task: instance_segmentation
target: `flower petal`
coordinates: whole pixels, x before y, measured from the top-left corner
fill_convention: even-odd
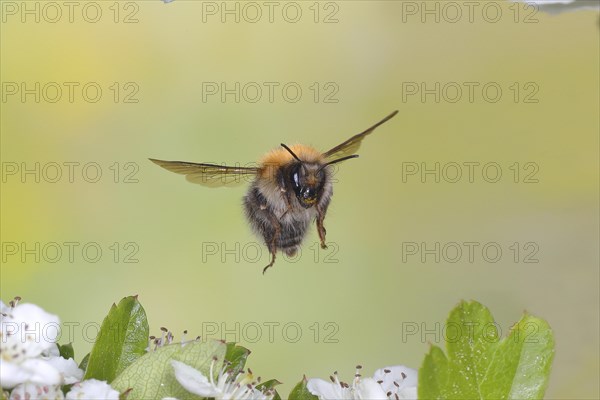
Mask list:
[[[404,400],[417,400],[417,387],[415,386],[410,386],[412,387],[408,387],[400,389],[397,394],[398,394],[398,398]]]
[[[81,381],[84,375],[84,371],[80,369],[74,360],[70,357],[68,360],[61,357],[51,357],[46,361],[57,369],[63,378],[62,384],[72,384]]]
[[[50,385],[37,385],[29,383],[19,385],[12,390],[9,399],[12,400],[21,400],[25,399],[32,400],[60,400],[64,399],[64,395],[60,388],[61,387]]]
[[[0,381],[3,389],[11,389],[18,385],[27,381],[30,375],[28,372],[20,368],[18,364],[8,362],[1,358],[0,359]]]
[[[310,393],[316,396],[321,400],[338,400],[344,398],[344,394],[342,389],[338,383],[329,382],[321,379],[315,378],[310,378],[307,383],[307,388]]]
[[[113,389],[107,382],[94,379],[90,379],[81,382],[74,385],[73,386],[66,396],[66,400],[119,400],[119,392]]]
[[[60,351],[57,344],[55,342],[50,348],[44,351],[41,355],[44,357],[59,357],[60,355]]]
[[[171,364],[174,369],[176,379],[186,390],[194,394],[196,394],[202,397],[216,397],[220,392],[211,384],[206,376],[196,369],[184,363],[175,360],[171,360]]]
[[[20,363],[12,363],[0,358],[0,381],[3,388],[10,389],[20,384],[27,382],[39,385],[59,385],[61,382],[61,375],[57,369],[45,360],[39,359],[27,359]]]
[[[418,375],[417,371],[402,365],[391,366],[379,369],[375,372],[373,378],[377,381],[382,381],[381,386],[386,393],[388,392],[397,393],[399,389],[410,387],[417,387],[418,379]],[[394,385],[395,381],[399,386]]]
[[[3,314],[9,314],[7,313],[11,310],[10,309],[4,302],[0,300],[0,318],[4,316]]]
[[[375,379],[371,378],[362,378],[356,387],[355,398],[359,399],[378,400],[387,400],[388,398],[385,392]]]
[[[20,304],[10,310],[4,318],[3,316],[1,329],[3,334],[3,339],[0,344],[0,348],[3,354],[7,354],[21,358],[34,358],[49,350],[54,346],[60,331],[60,321],[58,316],[48,313],[38,306],[33,304],[25,303],[27,304]]]

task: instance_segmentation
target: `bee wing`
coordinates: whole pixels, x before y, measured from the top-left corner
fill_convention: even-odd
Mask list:
[[[235,186],[247,182],[245,177],[255,175],[259,172],[259,168],[249,167],[236,167],[202,163],[195,163],[179,161],[168,161],[153,159],[149,160],[171,172],[185,175],[188,181],[210,187]]]
[[[326,159],[331,159],[345,157],[356,153],[360,147],[362,140],[368,135],[373,132],[376,128],[389,120],[395,116],[398,112],[398,109],[377,123],[366,130],[358,134],[353,136],[349,139],[335,147],[329,150],[323,154]]]

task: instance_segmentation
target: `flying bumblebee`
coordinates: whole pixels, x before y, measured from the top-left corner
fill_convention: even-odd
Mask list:
[[[315,219],[321,247],[326,249],[324,219],[333,194],[331,165],[339,162],[358,157],[357,152],[363,139],[381,125],[396,115],[398,111],[395,111],[371,127],[323,153],[310,146],[298,144],[290,146],[283,144],[265,155],[256,167],[242,167],[178,161],[149,160],[172,172],[185,175],[188,181],[212,187],[229,186],[242,183],[247,175],[254,178],[243,201],[246,216],[254,232],[263,238],[271,256],[270,263],[263,269],[263,273],[274,264],[277,250],[282,250],[287,256],[295,256],[311,222]]]

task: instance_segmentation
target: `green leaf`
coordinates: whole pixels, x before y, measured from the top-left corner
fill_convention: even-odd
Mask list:
[[[128,400],[128,397],[130,392],[129,390],[124,392],[123,392],[119,394],[119,400]]]
[[[227,348],[225,358],[230,364],[227,370],[231,371],[232,376],[236,376],[238,374],[244,369],[247,359],[251,352],[250,350],[242,346],[239,346],[232,342],[233,343],[227,343]],[[257,385],[256,388],[260,390],[264,390],[273,389],[275,394],[272,400],[281,400],[281,398],[274,388],[277,385],[282,383],[277,380],[272,379]]]
[[[65,359],[73,358],[74,360],[74,349],[71,342],[70,344],[62,345],[58,345],[59,352],[61,357]]]
[[[66,396],[67,393],[69,393],[74,385],[75,384],[70,384],[68,385],[64,385],[60,386],[60,389],[64,396],[62,397]]]
[[[131,400],[140,399],[161,399],[167,397],[173,397],[181,400],[190,399],[198,399],[199,397],[185,390],[176,379],[170,360],[177,360],[187,364],[196,369],[209,378],[211,364],[215,357],[219,360],[214,369],[215,374],[221,369],[227,346],[220,341],[205,342],[196,341],[188,343],[183,346],[179,344],[166,345],[148,353],[137,360],[123,371],[111,384],[112,387],[121,392],[131,389],[127,399]]]
[[[447,360],[442,350],[436,346],[432,346],[429,353],[425,358],[422,366],[419,372],[419,382],[418,386],[419,394],[418,393],[419,398],[430,399],[445,398],[447,395],[446,390],[447,378]]]
[[[546,322],[526,314],[514,327],[508,337],[500,340],[499,327],[486,307],[476,302],[461,302],[450,314],[445,329],[447,357],[439,347],[432,346],[419,371],[418,397],[430,399],[538,399],[542,398],[547,385],[554,352],[554,341],[552,332]]]
[[[273,400],[281,400],[281,398],[279,394],[276,389],[274,389],[275,386],[281,384],[281,382],[275,379],[271,379],[271,380],[266,381],[256,386],[256,388],[262,391],[270,389],[274,391],[274,395],[272,399]]]
[[[116,376],[140,357],[145,354],[148,343],[149,329],[144,309],[138,301],[136,296],[130,296],[121,300],[118,305],[113,305],[101,326],[98,337],[91,351],[84,379],[96,379],[111,382]]]
[[[318,397],[313,395],[308,391],[307,386],[307,380],[304,376],[302,380],[293,388],[288,397],[289,400],[318,400]]]
[[[554,354],[554,339],[552,331],[546,321],[526,314],[513,328],[510,335],[501,345],[500,353],[519,355],[519,357],[513,357],[505,362],[506,366],[505,370],[509,370],[512,374],[512,381],[508,398],[519,399],[525,399],[542,398],[547,386]],[[492,370],[489,374],[501,374],[502,370]]]
[[[256,388],[261,389],[272,389],[276,386],[282,384],[281,382],[276,379],[272,379],[261,383],[256,386]]]
[[[236,376],[240,371],[244,369],[245,364],[248,357],[251,352],[250,350],[242,346],[238,346],[234,343],[226,343],[227,348],[225,358],[229,363],[231,363],[228,369],[232,371],[232,376]]]
[[[88,353],[82,360],[79,365],[79,368],[85,371],[87,370],[87,366],[89,361],[90,353]]]

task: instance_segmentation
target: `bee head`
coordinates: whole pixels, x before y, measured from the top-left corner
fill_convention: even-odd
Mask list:
[[[317,164],[308,164],[300,162],[291,164],[289,180],[299,203],[305,208],[310,208],[316,204],[324,182],[324,173]]]
[[[281,145],[293,156],[296,161],[291,164],[288,170],[288,180],[300,204],[305,208],[309,208],[316,204],[327,178],[326,166],[350,159],[358,157],[358,155],[349,155],[326,163],[310,162],[302,161],[289,147],[282,143]]]
[[[326,173],[322,169],[320,164],[313,162],[306,162],[301,160],[286,144],[281,145],[294,157],[295,161],[290,164],[287,171],[287,180],[297,199],[301,206],[305,208],[309,208],[313,206],[317,203],[319,195],[322,190],[325,180]]]

